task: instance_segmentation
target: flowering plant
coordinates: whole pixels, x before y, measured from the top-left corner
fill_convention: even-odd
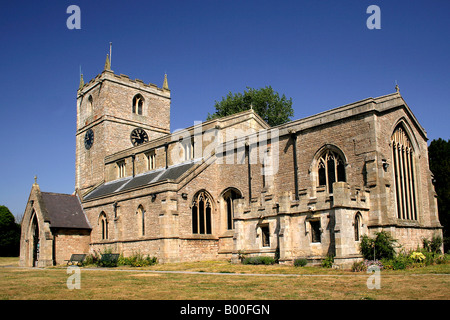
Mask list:
[[[366,269],[367,269],[372,266],[374,265],[378,267],[381,271],[383,269],[383,265],[381,261],[377,260],[364,260],[364,265],[365,263]]]
[[[424,254],[420,252],[412,252],[410,256],[410,258],[418,262],[421,262],[425,260],[426,258]]]

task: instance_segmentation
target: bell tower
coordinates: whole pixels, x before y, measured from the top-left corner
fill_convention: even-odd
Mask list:
[[[124,74],[117,75],[112,71],[109,57],[107,54],[104,70],[89,82],[85,84],[82,75],[77,93],[76,165],[75,187],[81,196],[91,189],[104,181],[104,160],[106,156],[138,145],[159,137],[170,134],[170,92],[167,80],[167,75],[165,75],[162,89],[154,84],[147,84],[138,79],[133,80]]]

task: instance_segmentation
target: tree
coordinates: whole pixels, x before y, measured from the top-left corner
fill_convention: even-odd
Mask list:
[[[363,235],[360,245],[360,251],[364,258],[368,260],[383,259],[393,259],[395,255],[395,245],[397,241],[396,239],[393,239],[391,235],[385,231],[380,231],[382,232],[377,232],[375,238],[370,238],[366,235]]]
[[[278,93],[273,90],[271,86],[258,89],[254,89],[249,87],[242,93],[234,93],[229,92],[227,96],[222,98],[221,102],[215,101],[215,107],[216,111],[212,114],[208,114],[207,120],[209,120],[226,116],[253,108],[253,110],[271,126],[276,126],[288,122],[293,115],[292,102],[292,98],[287,99],[284,94],[280,97]]]
[[[19,256],[20,240],[20,224],[15,223],[15,219],[13,215],[10,211],[6,206],[1,205],[0,208],[0,256]]]
[[[447,252],[450,248],[450,140],[445,140],[440,138],[431,142],[428,150],[430,169],[434,176],[434,184],[437,197],[439,216],[440,222],[444,228],[443,231],[444,251]]]

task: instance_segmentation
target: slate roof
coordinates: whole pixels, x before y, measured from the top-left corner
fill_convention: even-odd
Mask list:
[[[196,165],[198,161],[193,161],[172,166],[166,169],[159,169],[147,172],[143,174],[137,175],[134,177],[129,177],[123,178],[102,184],[84,197],[84,200],[88,200],[103,196],[110,195],[122,191],[124,191],[167,180],[176,180],[195,165]]]
[[[80,202],[76,195],[53,193],[45,192],[41,192],[41,199],[45,207],[45,220],[49,221],[52,228],[88,229],[92,229],[87,219]]]

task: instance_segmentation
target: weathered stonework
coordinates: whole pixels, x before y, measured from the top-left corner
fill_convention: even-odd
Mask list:
[[[66,231],[58,236],[61,240],[56,249],[58,258],[75,253],[111,250],[128,256],[137,253],[155,256],[162,262],[170,262],[221,259],[236,261],[243,255],[276,255],[281,263],[292,263],[295,258],[305,258],[316,264],[329,254],[335,256],[335,264],[346,266],[361,258],[359,247],[361,236],[384,230],[389,232],[407,249],[414,249],[426,238],[442,234],[437,212],[436,195],[432,184],[428,161],[426,132],[419,124],[399,92],[376,98],[370,98],[271,128],[252,110],[195,125],[170,135],[170,92],[165,78],[163,89],[106,70],[79,89],[77,98],[76,191],[81,199],[84,212],[92,228],[87,246],[85,233]],[[399,126],[404,130],[412,146],[411,170],[406,177],[396,178],[392,146],[392,134]],[[411,205],[417,206],[417,219],[402,219],[397,212],[397,196],[401,181],[410,194]],[[130,131],[138,126],[148,133],[149,141],[137,146],[130,144]],[[137,93],[143,96],[144,102],[141,116],[132,112],[132,100]],[[88,150],[84,145],[84,134],[90,127],[95,133],[94,145]],[[31,250],[23,244],[24,255]],[[270,159],[276,162],[276,166],[270,167]]]

